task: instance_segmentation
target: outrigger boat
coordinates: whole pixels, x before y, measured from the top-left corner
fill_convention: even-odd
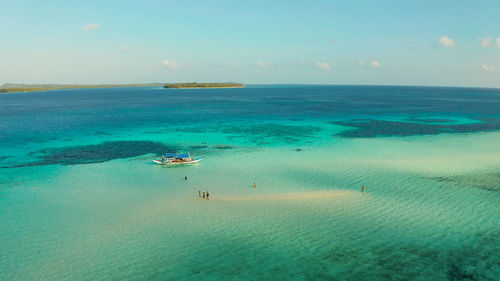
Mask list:
[[[189,153],[180,154],[178,153],[167,153],[164,155],[162,155],[162,159],[158,160],[153,160],[154,163],[161,165],[179,165],[194,164],[204,159],[202,158],[197,159],[190,157]]]

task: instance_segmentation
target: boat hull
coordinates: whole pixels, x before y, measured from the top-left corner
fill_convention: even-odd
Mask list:
[[[155,163],[159,165],[165,165],[172,166],[185,165],[198,163],[200,161],[204,159],[202,158],[198,159],[197,159],[190,161],[180,162],[166,161],[162,162],[161,160],[151,160]]]

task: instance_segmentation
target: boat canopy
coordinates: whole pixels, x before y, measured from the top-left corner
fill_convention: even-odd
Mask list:
[[[189,154],[187,153],[180,154],[178,153],[166,153],[165,152],[164,157],[169,158],[190,158]]]

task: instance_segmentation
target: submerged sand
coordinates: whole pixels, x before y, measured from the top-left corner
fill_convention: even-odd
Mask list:
[[[272,194],[257,194],[253,195],[233,196],[225,196],[214,198],[220,200],[229,200],[233,201],[246,200],[301,200],[320,199],[329,198],[348,197],[352,197],[360,193],[359,191],[349,190],[319,190],[315,191],[295,192],[278,193]]]

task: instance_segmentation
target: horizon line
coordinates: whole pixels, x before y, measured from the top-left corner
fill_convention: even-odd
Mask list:
[[[485,89],[489,89],[500,90],[500,87],[470,86],[463,86],[441,85],[423,85],[401,84],[340,84],[318,83],[255,83],[233,82],[229,82],[193,82],[196,83],[239,83],[250,86],[359,86],[382,87],[418,87],[441,88],[466,88]],[[10,84],[17,85],[28,85],[46,86],[50,85],[61,86],[112,86],[110,85],[119,86],[128,86],[132,87],[136,86],[138,87],[142,86],[165,84],[188,83],[192,83],[193,81],[189,82],[154,82],[132,83],[59,83],[33,83],[11,82],[6,82],[1,85],[0,88],[9,88],[5,86]]]

